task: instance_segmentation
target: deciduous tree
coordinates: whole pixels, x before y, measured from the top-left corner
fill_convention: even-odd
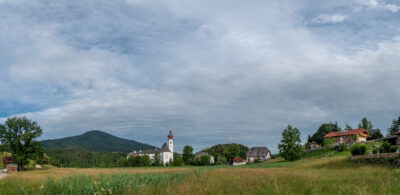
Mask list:
[[[281,142],[278,146],[280,154],[284,159],[290,161],[294,161],[300,158],[302,149],[300,135],[300,131],[296,128],[291,125],[288,125],[286,129],[282,132],[282,138]]]
[[[43,150],[39,141],[36,139],[42,135],[42,128],[38,125],[36,121],[32,121],[24,117],[13,117],[7,119],[4,124],[0,124],[0,140],[5,150],[12,153],[13,157],[13,161],[18,164],[18,170],[24,171],[24,166],[28,163],[28,159],[36,159],[43,155]]]

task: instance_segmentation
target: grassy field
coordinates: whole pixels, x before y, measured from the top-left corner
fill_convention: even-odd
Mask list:
[[[80,169],[54,168],[46,170],[34,171],[13,174],[0,181],[0,194],[138,194],[219,194],[400,194],[400,170],[388,166],[364,164],[354,164],[348,161],[344,153],[339,153],[323,158],[317,155],[295,162],[284,162],[279,159],[273,160],[266,163],[254,164],[237,167],[227,166],[170,168],[120,168],[98,169]]]

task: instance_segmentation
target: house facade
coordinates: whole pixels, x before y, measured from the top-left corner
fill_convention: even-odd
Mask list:
[[[333,138],[336,140],[335,141],[334,145],[337,146],[340,144],[352,145],[355,143],[359,143],[366,142],[368,137],[371,137],[366,129],[352,129],[351,130],[343,131],[345,132],[339,131],[331,132],[325,135],[324,138]],[[356,140],[355,138],[356,136]]]
[[[247,162],[253,162],[258,159],[258,160],[263,161],[271,159],[271,154],[270,150],[266,147],[253,147],[247,151],[246,156]]]
[[[400,131],[397,132],[393,134],[397,135],[397,138],[396,145],[400,145]]]
[[[237,157],[233,159],[233,161],[232,165],[236,166],[239,165],[245,165],[246,163],[245,159],[238,157]]]
[[[173,161],[173,148],[174,150],[173,141],[173,135],[171,130],[170,129],[168,136],[168,143],[164,143],[161,148],[160,150],[156,149],[152,150],[144,150],[134,151],[128,154],[127,157],[128,158],[134,156],[142,156],[146,155],[150,157],[151,162],[154,162],[157,154],[158,155],[159,155],[161,163],[165,166],[166,165]]]
[[[201,159],[202,156],[209,156],[210,158],[210,164],[215,164],[215,161],[214,156],[211,155],[206,152],[199,152],[201,153],[197,153],[194,157],[194,159]]]

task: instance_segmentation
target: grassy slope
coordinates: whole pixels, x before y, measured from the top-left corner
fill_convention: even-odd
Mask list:
[[[120,152],[130,152],[133,150],[138,150],[143,148],[152,149],[156,148],[156,147],[146,144],[130,140],[119,138],[109,134],[101,131],[93,130],[94,131],[89,131],[83,134],[78,136],[74,136],[60,139],[46,140],[42,141],[43,147],[50,148],[80,148],[85,149],[89,151],[99,151]]]
[[[344,154],[339,153],[327,158],[321,158],[321,155],[317,155],[291,163],[276,159],[269,162],[236,167],[228,166],[171,168],[137,168],[115,169],[51,169],[43,171],[32,171],[14,174],[0,181],[0,194],[19,194],[23,193],[32,194],[52,193],[63,192],[69,194],[92,194],[97,191],[104,195],[108,192],[119,194],[141,193],[148,194],[229,194],[400,194],[400,170],[385,166],[364,164],[354,164],[348,161],[346,156],[339,156]],[[54,179],[47,179],[48,175]]]

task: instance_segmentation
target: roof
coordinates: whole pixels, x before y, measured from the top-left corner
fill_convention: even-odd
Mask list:
[[[266,147],[252,147],[251,149],[247,151],[246,156],[247,157],[257,157],[268,156],[268,155],[270,152],[270,150]]]
[[[390,135],[385,137],[384,137],[379,140],[386,140],[397,139],[397,135]]]
[[[169,149],[169,148],[167,144],[168,143],[164,143],[161,148],[160,152],[171,152]]]
[[[350,130],[349,130],[345,132],[337,131],[331,132],[325,135],[324,138],[337,137],[349,135],[358,135],[364,137],[371,137],[368,132],[367,130],[363,129],[352,129]]]
[[[198,152],[195,156],[195,158],[199,158],[203,156],[207,156],[214,157],[206,152],[200,152],[199,154]]]
[[[135,151],[128,153],[128,156],[134,156],[136,153],[136,155],[145,154],[152,154],[159,153],[159,150],[157,149],[152,150],[148,149],[143,150]]]
[[[393,133],[394,134],[400,135],[400,131]]]

